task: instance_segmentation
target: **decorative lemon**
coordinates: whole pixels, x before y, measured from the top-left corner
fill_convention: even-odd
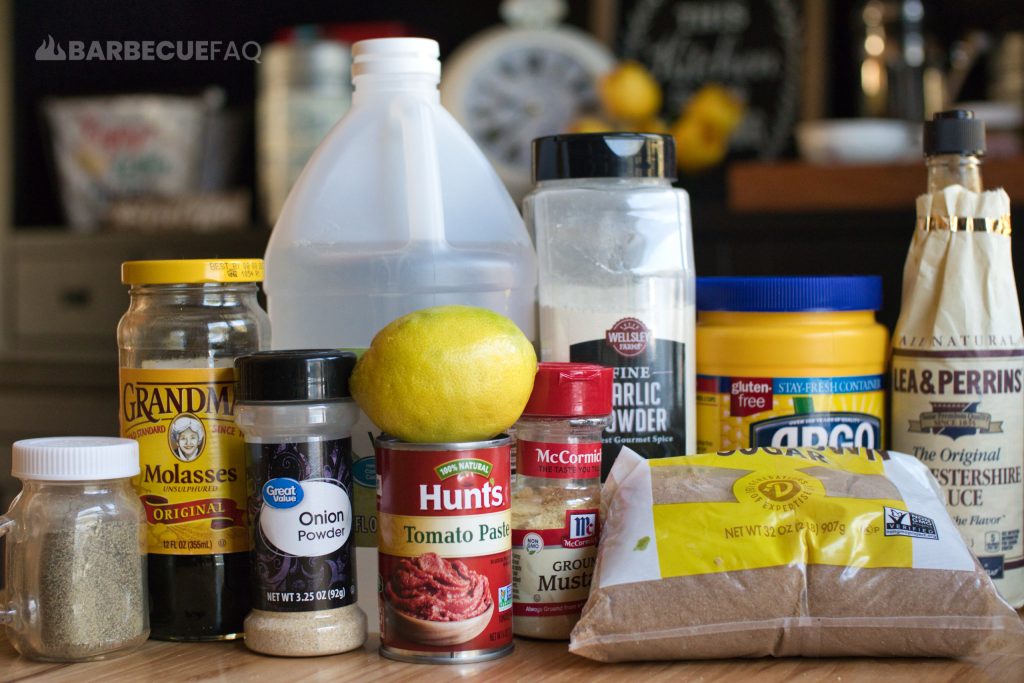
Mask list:
[[[612,118],[620,121],[631,122],[645,121],[655,116],[661,108],[662,96],[660,86],[643,65],[635,61],[625,61],[599,81],[599,95],[603,109]]]
[[[486,309],[454,305],[423,309],[397,319],[378,332],[354,369],[350,382],[353,397],[369,418],[384,431],[403,440],[413,442],[458,442],[488,439],[507,429],[519,418],[530,396],[537,367],[536,355],[532,344],[510,319]]]

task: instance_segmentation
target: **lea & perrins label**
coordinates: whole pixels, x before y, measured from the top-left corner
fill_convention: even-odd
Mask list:
[[[142,501],[148,523],[147,552],[155,554],[186,555],[206,555],[249,551],[250,544],[245,508],[247,500],[244,440],[234,421],[234,369],[229,367],[207,369],[120,369],[120,436],[139,441],[141,472],[132,482]]]
[[[503,655],[512,649],[511,488],[511,438],[503,437],[488,441],[454,444],[413,444],[387,438],[376,439],[379,565],[378,585],[381,617],[381,653],[390,658],[411,661],[481,661]]]

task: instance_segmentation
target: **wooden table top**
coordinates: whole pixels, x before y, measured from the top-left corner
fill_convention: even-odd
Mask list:
[[[36,663],[18,656],[5,638],[0,638],[0,681],[9,682],[33,680],[112,683],[157,680],[168,683],[174,681],[359,681],[404,681],[420,683],[472,678],[489,681],[574,681],[619,683],[631,679],[648,683],[663,681],[719,681],[731,683],[750,680],[765,683],[788,681],[832,681],[844,683],[867,683],[908,681],[934,683],[975,681],[1024,682],[1024,653],[963,660],[917,659],[766,659],[660,663],[600,664],[569,654],[565,643],[517,639],[513,654],[486,663],[454,665],[407,664],[390,661],[377,655],[378,637],[374,634],[362,649],[334,656],[295,659],[268,657],[249,652],[242,642],[206,643],[176,643],[149,641],[135,653],[108,661],[76,664]]]

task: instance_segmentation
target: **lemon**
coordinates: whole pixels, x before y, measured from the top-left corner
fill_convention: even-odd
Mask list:
[[[661,89],[657,82],[644,66],[635,61],[626,61],[604,76],[599,83],[599,94],[602,106],[606,114],[612,118],[620,121],[633,122],[645,121],[655,116],[661,107],[662,99]]]
[[[587,115],[576,118],[570,125],[568,132],[573,133],[597,133],[614,131],[615,127],[600,117],[591,115]]]
[[[671,132],[675,140],[677,166],[688,173],[695,173],[715,165],[723,160],[728,150],[728,137],[722,135],[714,125],[696,117],[684,116],[674,123]]]
[[[353,397],[369,418],[384,431],[405,441],[416,442],[460,442],[488,439],[508,429],[521,415],[532,390],[537,364],[536,354],[531,343],[513,322],[504,316],[483,308],[453,305],[423,309],[398,318],[379,331],[355,367],[349,383]]]
[[[742,101],[728,90],[719,84],[712,83],[704,86],[694,94],[686,106],[685,115],[702,119],[709,125],[713,126],[719,135],[727,138],[740,123],[744,113],[744,106]]]

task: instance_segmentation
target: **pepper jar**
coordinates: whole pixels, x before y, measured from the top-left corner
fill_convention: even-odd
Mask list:
[[[146,517],[129,479],[140,472],[138,444],[133,440],[102,437],[58,437],[22,440],[14,443],[12,475],[23,481],[23,488],[5,516],[0,516],[0,535],[6,536],[6,567],[0,603],[0,623],[6,623],[11,644],[21,655],[38,660],[64,662],[103,659],[141,645],[149,636],[145,543]]]

